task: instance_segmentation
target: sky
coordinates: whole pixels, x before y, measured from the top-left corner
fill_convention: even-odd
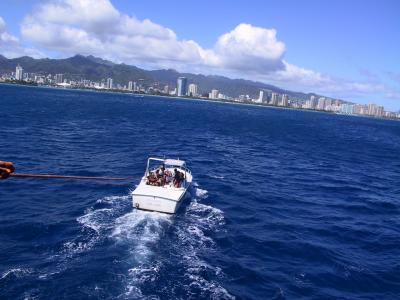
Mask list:
[[[260,81],[296,91],[313,92],[358,103],[373,103],[384,105],[387,110],[400,111],[400,0],[337,0],[333,1],[313,0],[278,0],[274,1],[242,0],[195,1],[171,0],[136,1],[122,0],[1,0],[0,5],[0,54],[10,58],[25,55],[36,57],[64,58],[77,54],[92,55],[149,69],[170,68],[185,72],[222,75],[234,78],[242,78]]]

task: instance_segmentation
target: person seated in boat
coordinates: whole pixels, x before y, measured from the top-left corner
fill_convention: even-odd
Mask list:
[[[156,185],[158,179],[154,173],[152,172],[151,171],[147,177],[147,181],[146,184],[151,185]]]
[[[163,165],[161,165],[158,170],[159,170],[160,177],[161,176],[165,176],[165,166]]]
[[[160,186],[164,186],[165,184],[165,174],[163,169],[157,169],[156,171],[157,185]]]
[[[184,175],[183,173],[179,171],[175,168],[174,171],[174,176],[173,183],[174,187],[178,187],[177,188],[181,187],[181,185],[184,179]]]
[[[0,179],[5,179],[9,177],[15,170],[15,169],[12,162],[0,161]]]

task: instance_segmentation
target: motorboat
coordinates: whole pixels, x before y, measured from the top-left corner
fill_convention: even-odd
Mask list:
[[[185,161],[177,159],[165,159],[152,157],[148,159],[145,173],[137,187],[132,193],[132,199],[134,207],[141,210],[154,211],[171,214],[176,213],[185,198],[189,197],[190,195],[189,189],[192,183],[192,173],[186,166]]]

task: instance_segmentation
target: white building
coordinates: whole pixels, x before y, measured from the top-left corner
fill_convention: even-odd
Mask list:
[[[107,88],[108,89],[112,89],[113,87],[113,79],[112,78],[108,78],[107,81],[106,89]]]
[[[63,74],[56,74],[55,77],[55,82],[58,84],[63,83]]]
[[[128,89],[129,91],[133,91],[133,83],[134,82],[130,81],[128,83]]]
[[[325,108],[325,99],[326,101],[325,97],[321,97],[318,99],[318,103],[316,109],[319,110],[324,110]]]
[[[265,101],[264,92],[263,90],[260,90],[258,99],[258,103],[263,103]]]
[[[354,105],[346,103],[342,103],[344,104],[341,104],[340,108],[340,112],[344,114],[347,114],[352,115],[354,112]]]
[[[209,95],[209,98],[212,99],[218,99],[219,91],[215,89],[213,89]]]
[[[189,83],[188,90],[188,95],[193,97],[197,97],[199,94],[198,87],[199,86],[193,83],[191,83],[190,85]]]
[[[333,110],[332,107],[332,103],[333,103],[332,99],[328,98],[326,99],[325,100],[325,107],[324,109],[328,111],[332,111]]]
[[[16,72],[15,77],[16,80],[22,80],[23,78],[23,68],[18,64],[16,68]]]
[[[380,117],[384,116],[385,113],[384,108],[383,106],[378,106],[376,114],[376,116]]]
[[[317,102],[318,102],[316,97],[313,94],[310,98],[309,107],[307,108],[311,109],[315,109],[317,106]]]
[[[288,106],[289,104],[289,98],[287,94],[283,94],[282,96],[281,103],[280,102],[281,106]]]
[[[278,105],[279,101],[278,99],[279,95],[278,93],[272,93],[271,96],[271,100],[270,104],[273,105]]]
[[[169,86],[167,85],[165,85],[163,89],[163,93],[168,94],[169,92]]]

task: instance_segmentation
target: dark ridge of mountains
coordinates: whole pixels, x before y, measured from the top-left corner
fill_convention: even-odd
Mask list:
[[[188,78],[188,83],[197,83],[202,93],[207,93],[213,89],[217,89],[222,93],[234,97],[242,94],[249,95],[254,98],[257,97],[260,90],[264,89],[279,93],[285,93],[292,97],[303,99],[309,99],[310,95],[316,95],[286,90],[275,86],[259,82],[241,79],[232,79],[222,76],[185,73],[180,73],[175,70],[169,69],[155,70],[149,71],[134,66],[123,64],[117,64],[107,60],[91,56],[76,55],[72,57],[64,59],[36,59],[26,56],[12,59],[8,59],[0,55],[0,73],[11,72],[15,71],[15,67],[19,64],[23,67],[25,72],[34,73],[39,73],[44,75],[61,73],[65,74],[65,78],[74,79],[88,79],[94,81],[100,81],[109,77],[114,79],[114,82],[123,85],[127,85],[128,81],[141,81],[145,84],[149,85],[157,82],[162,85],[167,84],[171,87],[176,86],[176,81],[178,77],[183,76]]]

